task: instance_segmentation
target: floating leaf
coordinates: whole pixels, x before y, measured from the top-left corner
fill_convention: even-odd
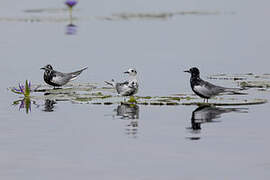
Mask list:
[[[130,96],[130,98],[128,102],[131,103],[137,103],[137,101],[134,96]]]

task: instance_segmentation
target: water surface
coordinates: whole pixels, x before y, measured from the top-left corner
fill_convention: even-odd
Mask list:
[[[270,148],[268,141],[269,133],[269,104],[235,107],[219,107],[222,112],[213,117],[217,110],[207,109],[197,122],[192,117],[198,106],[144,106],[121,108],[119,104],[107,105],[75,104],[68,101],[55,101],[40,99],[31,106],[31,113],[26,114],[24,109],[19,110],[19,106],[12,105],[13,101],[21,98],[6,89],[30,79],[33,84],[43,84],[42,73],[39,68],[49,63],[53,64],[56,69],[67,72],[86,66],[90,68],[75,82],[80,83],[99,83],[114,78],[118,80],[126,79],[122,72],[131,67],[136,67],[139,73],[140,87],[139,96],[165,96],[178,93],[191,94],[189,75],[182,72],[193,65],[200,68],[204,79],[213,74],[223,73],[228,74],[251,73],[258,74],[269,73],[269,24],[264,19],[269,16],[269,2],[263,0],[259,2],[248,0],[219,2],[210,0],[204,1],[181,1],[177,0],[161,1],[126,1],[122,0],[104,1],[80,1],[73,11],[75,31],[73,35],[66,34],[70,22],[62,0],[34,1],[11,0],[1,3],[0,20],[2,35],[0,42],[1,73],[0,134],[0,178],[5,179],[90,179],[237,179],[269,179],[270,159],[268,155]],[[261,98],[269,100],[269,90],[261,91],[249,90],[250,98]],[[210,80],[217,84],[236,87],[237,82],[222,80]],[[168,17],[155,17],[161,14],[174,14]],[[126,14],[129,18],[116,18],[120,15]],[[244,108],[239,111],[229,108]],[[182,15],[178,12],[189,12]],[[189,13],[194,11],[200,14]],[[43,96],[40,92],[37,96]]]

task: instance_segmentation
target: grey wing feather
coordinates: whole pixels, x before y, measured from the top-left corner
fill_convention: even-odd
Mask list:
[[[244,89],[236,88],[228,88],[220,86],[217,86],[206,81],[203,82],[205,82],[205,86],[209,89],[210,93],[214,95],[214,96],[219,94],[221,93],[225,93],[240,94],[247,94],[245,93],[237,92]]]
[[[137,88],[136,88],[132,86],[130,86],[130,82],[126,81],[127,82],[120,83],[116,83],[116,89],[118,93],[119,94],[123,96],[130,96],[135,94],[136,92],[137,94]]]
[[[116,83],[120,86],[128,85],[130,83],[127,81],[120,83]]]
[[[82,69],[74,72],[68,73],[67,74],[71,75],[72,78],[69,80],[75,80],[78,76],[79,75],[85,70],[89,67],[86,67]]]
[[[210,97],[218,95],[220,93],[224,92],[224,88],[222,87],[216,86],[208,82],[201,80],[199,84],[195,85],[194,84],[193,90],[197,93],[206,98],[210,98]]]
[[[210,93],[214,95],[217,95],[218,94],[226,91],[226,88],[219,86],[217,86],[206,81],[204,81],[205,83],[206,88],[209,89]]]
[[[208,82],[205,83],[209,86],[210,86],[216,91],[220,93],[225,92],[230,92],[236,94],[247,94],[245,93],[237,92],[243,90],[245,89],[237,88],[230,88],[219,86],[214,85]]]
[[[118,93],[120,94],[127,90],[128,88],[128,81],[121,83],[116,83],[115,87]]]
[[[54,71],[52,80],[51,81],[56,84],[61,85],[63,85],[69,82],[72,78],[73,77],[69,74],[59,72],[55,71]]]

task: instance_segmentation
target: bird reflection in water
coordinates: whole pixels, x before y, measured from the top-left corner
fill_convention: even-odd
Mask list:
[[[247,113],[248,108],[224,108],[212,106],[201,106],[197,108],[192,112],[191,121],[191,127],[187,129],[191,129],[191,133],[194,134],[200,134],[201,126],[201,124],[205,123],[216,122],[221,122],[217,120],[216,119],[220,118],[222,114],[227,113],[233,112],[242,113]],[[188,139],[193,140],[198,140],[201,138],[196,136],[194,137],[188,137]]]
[[[117,113],[116,116],[119,117],[124,120],[129,120],[129,122],[126,126],[126,134],[132,136],[134,138],[136,138],[137,137],[138,129],[139,110],[139,106],[134,104],[122,104],[117,107],[116,112]]]
[[[43,111],[48,112],[53,112],[55,107],[54,108],[54,104],[55,104],[57,103],[53,100],[49,99],[45,99],[44,107]]]

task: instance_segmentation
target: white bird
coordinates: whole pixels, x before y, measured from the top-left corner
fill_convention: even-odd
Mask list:
[[[129,80],[121,83],[118,83],[113,80],[110,82],[105,81],[105,83],[109,84],[110,85],[116,89],[117,93],[123,96],[132,96],[138,92],[138,86],[139,88],[138,82],[136,78],[137,72],[134,68],[131,68],[127,71],[123,73],[129,74]]]

